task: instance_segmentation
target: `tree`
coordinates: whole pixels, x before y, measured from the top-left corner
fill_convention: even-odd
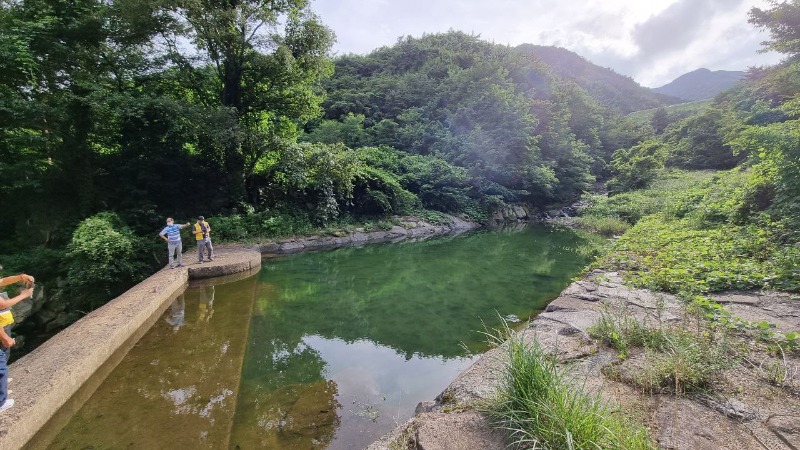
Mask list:
[[[614,153],[612,164],[617,175],[607,184],[611,193],[615,194],[630,190],[646,187],[655,177],[658,170],[664,168],[664,162],[667,156],[667,149],[664,144],[657,140],[646,140],[629,149],[619,149]]]
[[[734,115],[717,106],[703,111],[680,121],[668,128],[663,137],[664,141],[669,143],[672,149],[666,164],[687,169],[699,170],[706,169],[731,169],[744,160],[747,152],[735,152],[726,142],[729,135],[735,135],[741,125]]]
[[[669,125],[670,121],[669,115],[665,107],[661,106],[655,110],[651,119],[651,125],[655,133],[659,135],[663,133]]]
[[[296,139],[298,131],[294,122],[308,120],[319,115],[323,93],[318,86],[319,81],[333,72],[327,53],[333,43],[333,33],[310,12],[308,0],[176,0],[175,4],[166,6],[181,19],[173,34],[173,47],[177,49],[180,38],[189,37],[214,68],[219,84],[219,101],[222,107],[235,111],[240,128],[239,140],[227,144],[224,155],[224,168],[228,178],[228,190],[233,202],[247,200],[255,204],[258,200],[258,188],[247,183],[270,151],[275,151]],[[185,60],[186,56],[175,54],[176,60]]]
[[[750,10],[748,22],[762,29],[767,29],[770,33],[772,39],[762,43],[765,47],[762,52],[773,50],[788,55],[793,58],[800,54],[800,0],[793,0],[781,2],[774,0],[766,0],[773,8],[764,10],[755,7]]]

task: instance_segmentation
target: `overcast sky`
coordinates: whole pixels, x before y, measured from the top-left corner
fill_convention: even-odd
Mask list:
[[[767,8],[766,0],[443,0],[313,0],[312,8],[337,35],[336,54],[355,53],[364,54],[382,46],[394,44],[399,37],[407,35],[418,37],[425,33],[445,32],[451,29],[475,34],[486,40],[501,44],[517,45],[523,43],[560,46],[575,52],[594,63],[631,77],[644,86],[653,87],[660,86],[687,72],[703,67],[713,70],[744,70],[748,67],[772,64],[780,60],[780,55],[756,53],[767,35],[756,30],[747,21],[747,11],[753,6]]]

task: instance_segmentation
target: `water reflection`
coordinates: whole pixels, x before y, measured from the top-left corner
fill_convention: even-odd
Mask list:
[[[198,288],[199,292],[198,312],[199,310],[198,322],[207,322],[213,317],[213,306],[215,295],[215,286],[210,286]]]
[[[184,324],[185,320],[185,295],[180,295],[172,304],[170,307],[170,312],[169,317],[165,318],[165,322],[172,326],[173,332],[177,332]]]
[[[544,307],[586,263],[585,240],[572,232],[547,229],[531,229],[472,235],[411,243],[299,255],[267,261],[259,276],[224,285],[193,288],[167,309],[163,319],[140,341],[57,438],[52,448],[186,448],[359,449],[411,417],[417,402],[432,399],[485,348],[481,322],[493,327],[501,318],[525,318]]]
[[[134,347],[56,438],[50,448],[102,448],[106,449],[125,448],[157,449],[174,448],[228,448],[235,410],[252,306],[258,285],[257,278],[253,278],[215,288],[226,300],[217,306],[219,312],[213,321],[207,321],[208,315],[202,313],[204,298],[200,290],[189,290],[168,308],[163,317]]]

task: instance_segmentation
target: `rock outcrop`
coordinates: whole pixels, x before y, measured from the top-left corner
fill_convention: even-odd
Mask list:
[[[764,360],[758,367],[757,360],[770,357],[752,350],[745,359],[723,372],[707,394],[648,393],[626,381],[620,371],[635,369],[642,356],[632,355],[622,364],[616,351],[600,344],[590,337],[589,329],[604,314],[630,318],[648,326],[668,326],[689,321],[684,303],[673,296],[625,286],[617,273],[591,273],[567,288],[541,314],[517,332],[525,342],[536,340],[576,376],[574,383],[633,414],[649,428],[660,449],[758,449],[795,450],[800,448],[800,358],[795,354],[783,356],[779,367],[786,368],[787,377],[777,386],[764,371]],[[419,404],[416,416],[370,446],[369,450],[400,448],[428,449],[505,448],[504,435],[491,427],[475,406],[492,399],[503,381],[505,352],[496,347],[485,354],[455,380],[433,401]],[[800,329],[797,300],[783,293],[738,292],[718,295],[717,300],[726,304],[733,314],[751,321],[769,321],[784,330],[795,331]],[[465,428],[457,429],[453,423],[460,423]]]

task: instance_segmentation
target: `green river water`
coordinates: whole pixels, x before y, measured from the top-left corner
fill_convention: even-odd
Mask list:
[[[196,448],[287,449],[360,449],[411,417],[418,402],[433,399],[485,349],[484,325],[497,326],[501,317],[526,319],[544,308],[589,261],[593,240],[569,230],[538,227],[503,232],[483,231],[416,242],[376,245],[266,259],[260,273],[241,281],[187,290],[129,352],[50,444],[53,449],[192,449]]]

